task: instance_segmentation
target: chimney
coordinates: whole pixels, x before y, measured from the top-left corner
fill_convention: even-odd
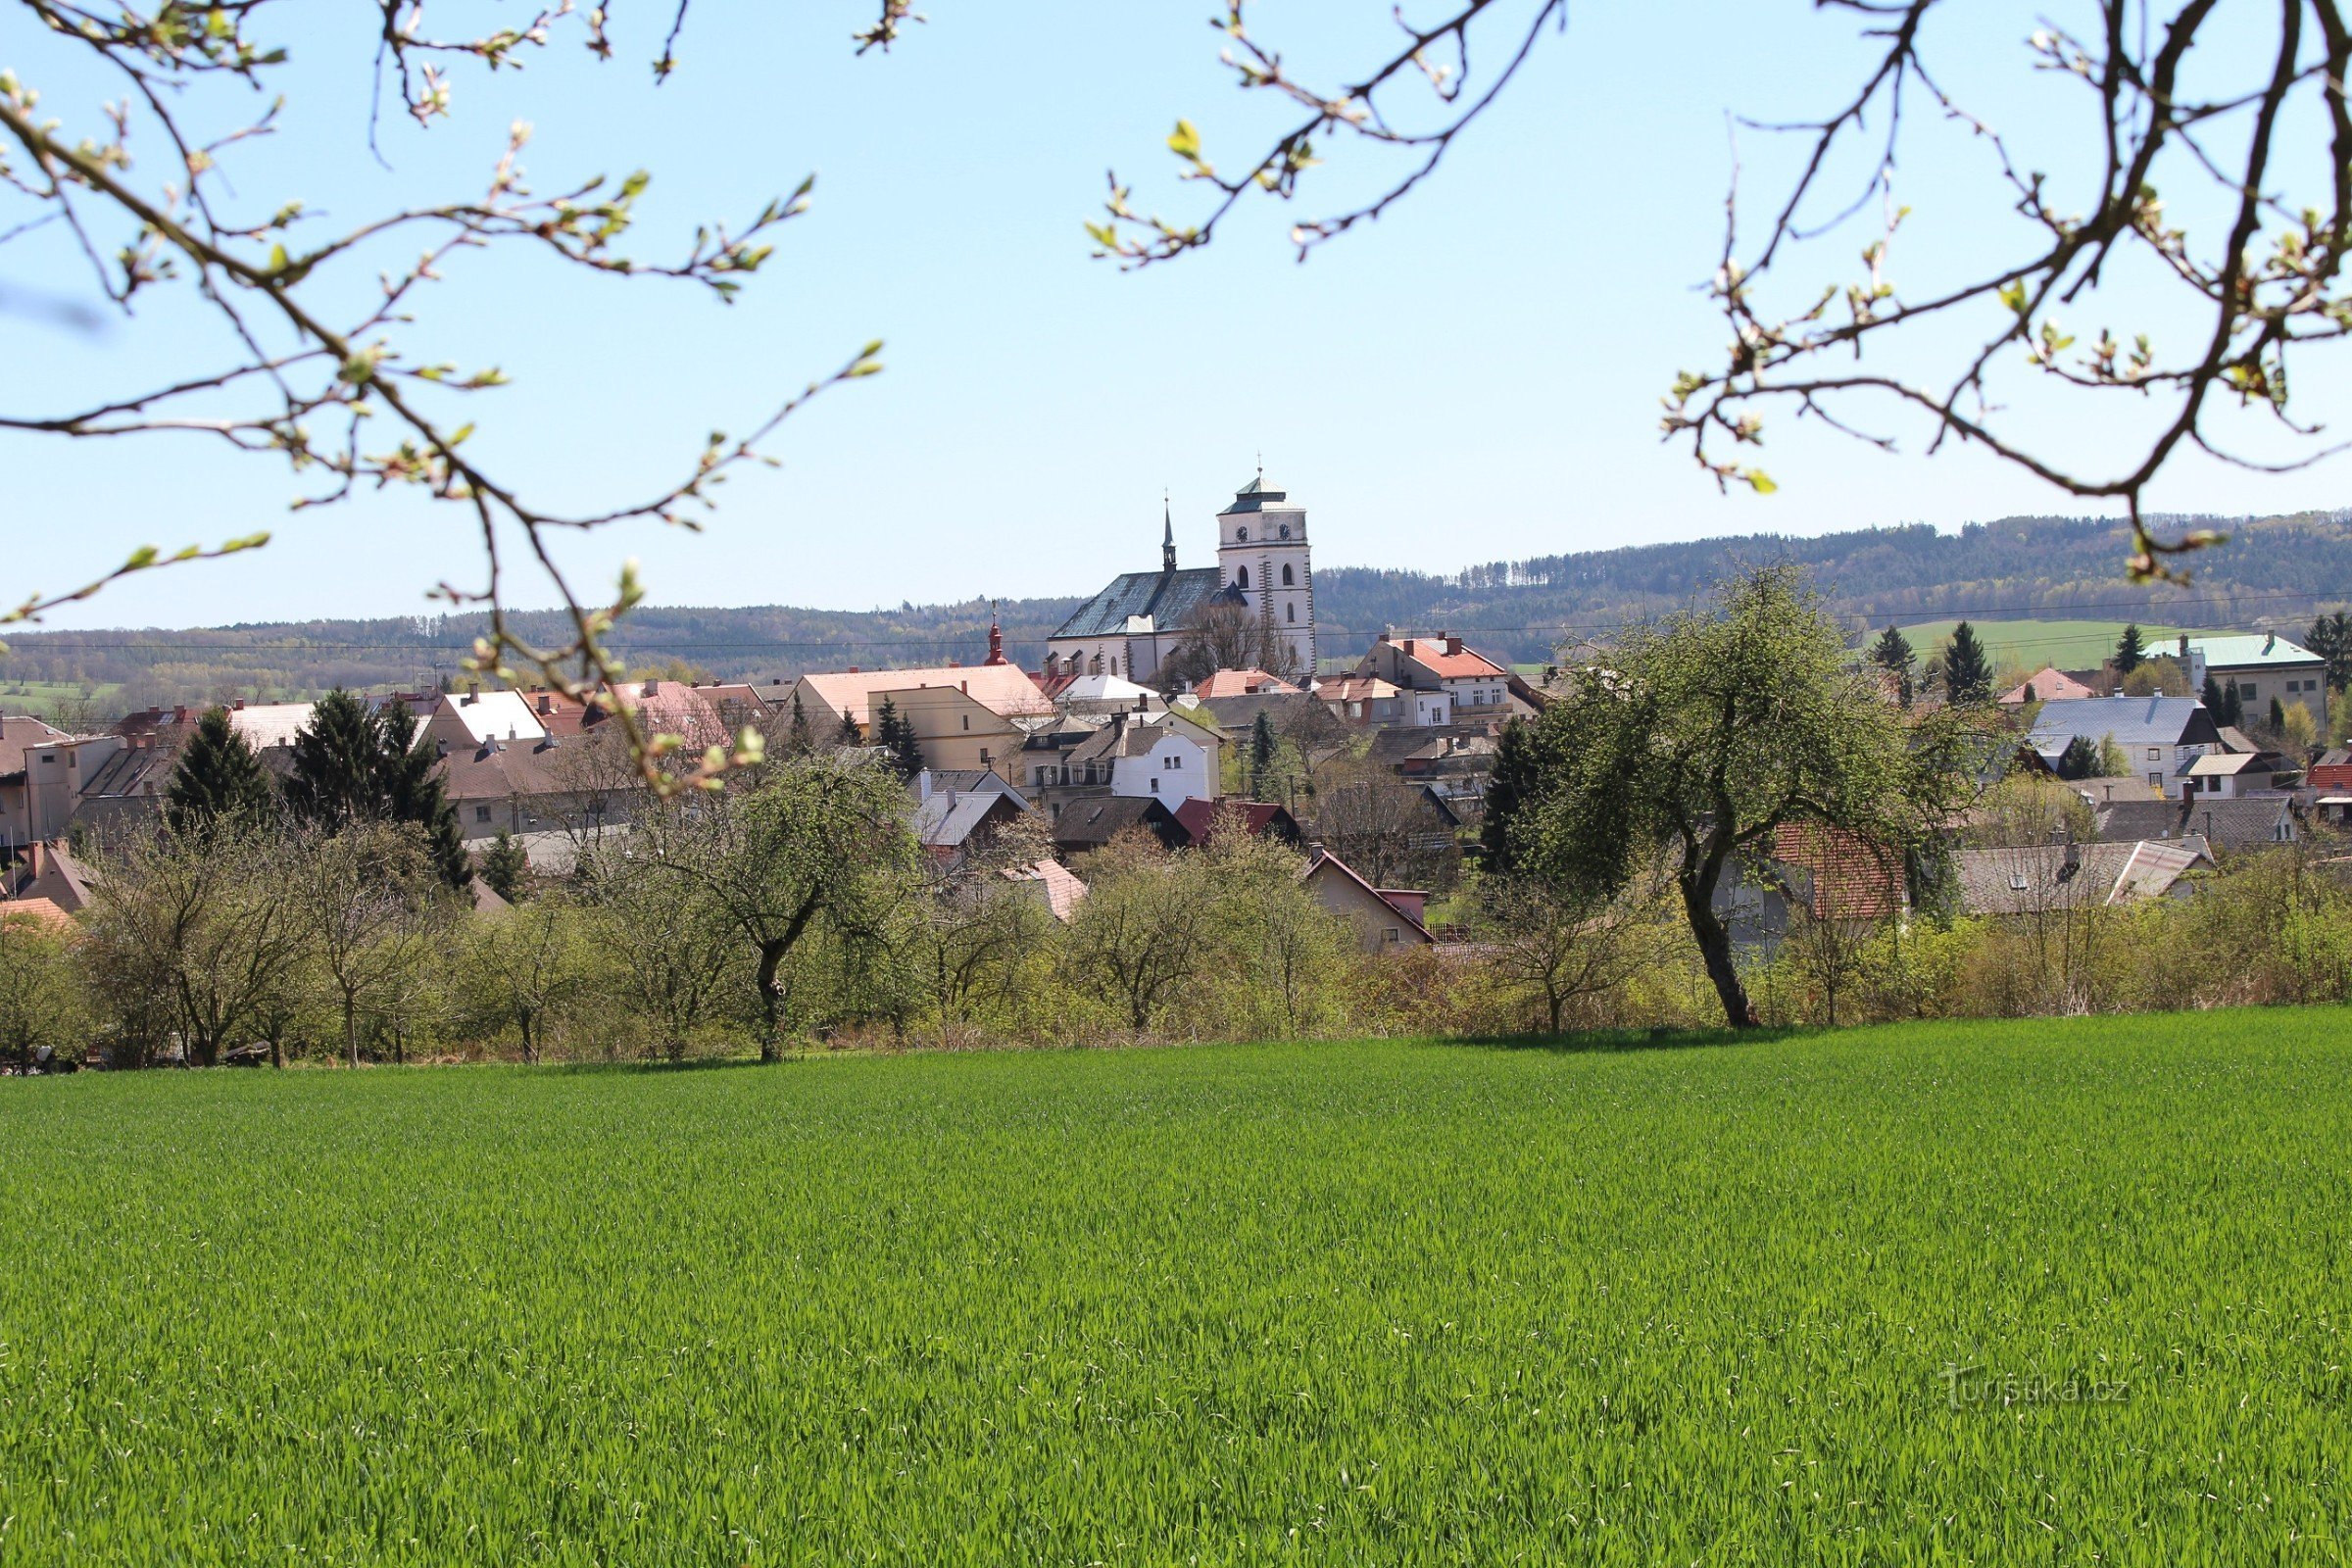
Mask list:
[[[2179,658],[2182,664],[2186,665],[2189,656],[2189,639],[2186,633],[2179,635],[2178,644]]]
[[[848,667],[847,672],[853,674],[861,673],[859,666],[853,665]]]
[[[968,679],[964,679],[958,681],[959,689],[963,695],[969,695],[969,690]]]
[[[537,711],[543,715],[552,714],[552,698],[549,694],[541,693],[537,699]]]
[[[232,700],[231,706],[232,710],[239,711],[243,710],[246,705],[244,700],[240,698]]]
[[[657,679],[645,681],[642,690],[642,695],[649,698],[658,696],[660,692],[661,682]]]
[[[2266,634],[2265,642],[2263,651],[2265,655],[2271,654],[2275,649],[2278,641],[2275,631]]]
[[[176,706],[173,710],[173,723],[186,723],[188,716],[188,709],[184,706]]]

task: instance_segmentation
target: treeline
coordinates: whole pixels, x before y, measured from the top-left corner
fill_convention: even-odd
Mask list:
[[[1484,649],[1517,662],[1548,662],[1563,642],[1610,638],[1621,625],[1684,607],[1738,564],[1795,564],[1829,588],[1828,608],[1854,630],[1895,618],[2129,618],[2195,626],[2293,627],[2352,597],[2352,513],[2329,512],[2262,518],[2169,518],[2164,528],[2223,527],[2231,542],[2191,559],[2192,585],[2132,588],[2120,578],[2127,548],[2123,525],[2104,519],[2015,517],[1942,534],[1923,524],[1799,538],[1762,535],[1554,555],[1475,566],[1450,575],[1355,567],[1320,567],[1314,577],[1321,648],[1326,658],[1353,658],[1384,628],[1461,631]],[[163,630],[14,633],[0,664],[0,705],[12,683],[105,692],[95,715],[104,720],[138,707],[314,696],[329,688],[427,687],[456,678],[482,621],[472,615]],[[638,609],[615,639],[636,664],[655,672],[765,681],[844,665],[913,666],[985,658],[991,605],[980,602],[850,612],[778,607]],[[1000,608],[1009,658],[1037,668],[1048,636],[1080,602],[1072,597],[1005,601]],[[524,635],[558,643],[564,637],[553,613],[517,616]]]

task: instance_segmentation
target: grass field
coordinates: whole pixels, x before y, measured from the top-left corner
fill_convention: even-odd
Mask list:
[[[0,1563],[2333,1563],[2352,1544],[2352,1393],[2344,1326],[2352,1265],[2352,1024],[2322,1010],[1893,1028],[1729,1045],[1593,1052],[1388,1044],[818,1060],[764,1069],[297,1071],[0,1080]]]
[[[2014,664],[2030,671],[2048,665],[2064,668],[2095,668],[2113,655],[2126,625],[2125,621],[2018,619],[2014,620],[1977,620],[1972,623],[1997,668]],[[1898,625],[1922,662],[1939,651],[1950,638],[1957,621],[1945,620]],[[2180,628],[2142,624],[2143,643],[2152,654],[2169,651],[2163,645],[2180,636]],[[1861,639],[1864,647],[1879,634],[1875,629]],[[2216,635],[2209,631],[2192,635]]]

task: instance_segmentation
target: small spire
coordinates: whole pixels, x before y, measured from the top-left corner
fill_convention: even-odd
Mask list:
[[[1167,491],[1163,489],[1163,570],[1173,572],[1177,567],[1176,550],[1172,524],[1172,509]]]
[[[1007,662],[1004,653],[998,603],[992,600],[992,615],[989,636],[989,650],[986,662],[987,665],[1002,665]]]

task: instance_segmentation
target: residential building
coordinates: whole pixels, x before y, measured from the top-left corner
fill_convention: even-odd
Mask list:
[[[58,748],[73,737],[30,715],[0,714],[0,864],[5,864],[11,852],[36,841],[31,808],[31,771],[37,768],[59,768]]]
[[[423,737],[445,751],[469,750],[493,741],[538,742],[550,734],[533,703],[521,692],[511,690],[454,692],[440,696],[421,727]]]
[[[1072,919],[1088,892],[1087,884],[1055,859],[1045,859],[1026,866],[1006,868],[1001,874],[1033,894],[1056,920],[1066,924]]]
[[[2274,699],[2283,706],[2301,705],[2311,713],[2317,735],[2328,734],[2327,662],[2322,656],[2272,633],[2252,635],[2180,636],[2180,655],[2194,690],[2201,693],[2208,678],[2225,688],[2234,688],[2245,718],[2258,724],[2265,722]]]
[[[1219,515],[1218,565],[1179,568],[1171,514],[1163,508],[1162,563],[1158,571],[1124,573],[1075,611],[1049,639],[1045,674],[1101,674],[1151,681],[1203,611],[1220,603],[1253,612],[1273,626],[1300,671],[1315,668],[1315,629],[1310,557],[1305,511],[1265,482],[1261,471]]]
[[[1300,827],[1290,811],[1279,804],[1226,798],[1214,801],[1197,798],[1183,802],[1173,811],[1194,849],[1206,847],[1220,823],[1237,824],[1250,836],[1268,837],[1297,847],[1304,841]]]
[[[985,846],[993,834],[1030,814],[1031,805],[1018,789],[992,771],[942,770],[925,767],[909,783],[917,802],[913,821],[916,837],[936,863],[951,868],[961,863],[969,853]]]
[[[1380,953],[1432,945],[1436,940],[1421,921],[1421,906],[1426,895],[1412,889],[1384,893],[1328,851],[1317,847],[1299,876],[1302,883],[1326,910],[1348,922],[1356,932],[1358,943],[1366,953]]]
[[[1298,685],[1283,680],[1260,669],[1218,669],[1191,688],[1191,695],[1204,702],[1213,699],[1264,694],[1292,694],[1302,690]]]
[[[797,704],[815,740],[830,741],[847,718],[868,742],[874,739],[875,717],[886,699],[913,727],[925,762],[955,769],[1009,768],[1028,732],[1055,718],[1054,706],[1026,672],[1004,661],[1000,646],[993,649],[991,662],[980,664],[811,673],[793,680],[775,696],[772,707],[788,723]]]
[[[1431,693],[1408,694],[1395,683],[1382,678],[1351,675],[1318,682],[1313,694],[1339,720],[1355,725],[1385,728],[1431,721],[1416,716],[1429,710]],[[1441,710],[1449,709],[1449,704],[1439,704]]]
[[[1215,754],[1175,724],[1131,722],[1116,716],[1077,746],[1046,753],[1023,755],[1024,780],[1048,806],[1057,810],[1068,802],[1098,794],[1159,799],[1171,810],[1191,799],[1214,799],[1218,790]]]
[[[2193,870],[2211,869],[2214,863],[2201,840],[2033,845],[2020,848],[1956,851],[1953,869],[1962,906],[1970,915],[2016,917],[2051,914],[2090,907],[2121,905],[2169,896],[2182,890],[2182,878]]]
[[[2032,702],[2085,699],[2100,695],[2091,685],[2052,666],[2046,666],[1995,699],[1997,705],[2006,708],[2017,708]]]
[[[2117,696],[2046,701],[2037,712],[2028,743],[2052,767],[2071,743],[2081,737],[2096,747],[2110,737],[2123,750],[2134,775],[2176,799],[2197,792],[2203,781],[2190,778],[2188,770],[2196,759],[2221,746],[2217,725],[2201,704],[2189,698]]]
[[[1185,848],[1191,840],[1166,805],[1152,797],[1114,797],[1105,795],[1070,802],[1054,817],[1053,838],[1058,857],[1066,858],[1102,848],[1120,833],[1134,829],[1148,834],[1168,850]]]
[[[1386,680],[1411,695],[1412,723],[1421,725],[1499,719],[1510,711],[1511,675],[1506,666],[1468,648],[1457,634],[1446,631],[1434,637],[1382,633],[1358,663],[1354,676]],[[1429,707],[1429,694],[1443,693],[1446,701],[1444,713]]]

